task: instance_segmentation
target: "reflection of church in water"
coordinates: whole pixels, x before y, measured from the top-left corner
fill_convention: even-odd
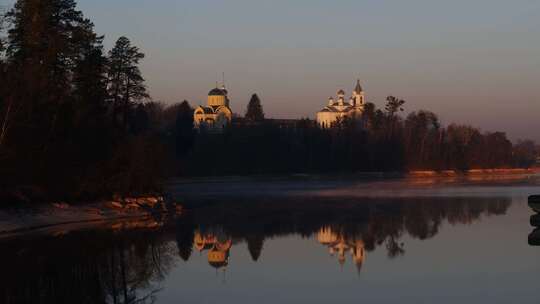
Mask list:
[[[323,227],[318,231],[317,238],[318,242],[328,247],[331,256],[337,256],[338,262],[342,267],[345,263],[347,258],[347,254],[350,254],[352,261],[360,272],[366,256],[364,243],[361,239],[353,238],[349,238],[340,233],[336,233],[331,227]]]
[[[231,247],[232,247],[232,242],[231,238],[227,237],[222,233],[206,233],[204,234],[196,230],[194,238],[194,246],[199,252],[208,251],[207,258],[208,256],[208,263],[213,267],[217,269],[224,268],[228,265],[228,261]]]
[[[361,239],[346,237],[341,233],[336,232],[331,227],[322,227],[317,234],[317,241],[321,244],[327,247],[331,256],[337,256],[338,262],[342,267],[346,262],[348,254],[359,272],[365,260],[366,254],[364,243]],[[202,232],[198,230],[195,232],[193,245],[200,253],[207,252],[208,264],[216,269],[224,269],[228,266],[230,253],[233,243],[231,238],[221,231],[214,231]]]

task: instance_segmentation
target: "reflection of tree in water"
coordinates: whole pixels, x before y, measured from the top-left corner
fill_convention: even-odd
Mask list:
[[[360,248],[369,252],[380,246],[386,249],[388,256],[392,258],[405,254],[405,245],[402,240],[404,233],[420,240],[425,240],[436,236],[445,220],[449,225],[469,224],[478,220],[483,216],[499,215],[504,214],[512,201],[502,198],[491,199],[481,198],[401,198],[399,199],[368,199],[360,201],[345,199],[336,200],[328,199],[282,200],[278,202],[267,199],[252,201],[237,199],[232,202],[206,201],[204,207],[195,209],[180,220],[195,223],[200,227],[218,227],[228,234],[235,244],[245,242],[254,262],[260,258],[265,239],[291,234],[297,234],[308,238],[320,233],[323,228],[331,229],[336,235],[336,247],[328,247],[338,253],[338,258],[343,259],[348,252],[354,261],[354,251]],[[194,243],[182,236],[177,243],[180,252],[190,252]],[[324,246],[331,246],[325,242]]]
[[[191,217],[183,217],[182,220],[177,221],[175,233],[176,237],[177,246],[179,255],[184,261],[188,261],[193,251],[194,233],[195,226],[193,222]]]
[[[174,251],[154,233],[130,233],[118,235],[109,233],[88,233],[73,233],[59,238],[41,238],[33,240],[15,241],[9,243],[9,250],[2,251],[3,273],[0,284],[2,303],[152,303],[159,288],[157,284],[164,278],[173,261]]]
[[[246,240],[249,252],[253,261],[257,261],[261,255],[264,244],[264,236],[262,235],[254,235],[256,234],[246,237]]]

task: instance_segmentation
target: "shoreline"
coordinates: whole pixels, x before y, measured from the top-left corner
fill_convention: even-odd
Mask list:
[[[325,180],[340,179],[363,180],[391,179],[412,178],[449,178],[487,177],[522,176],[540,174],[540,168],[531,168],[529,169],[473,169],[463,172],[455,170],[444,170],[440,171],[432,170],[415,170],[403,172],[373,172],[341,173],[319,174],[303,173],[260,175],[242,175],[207,176],[185,177],[180,177],[172,178],[163,184],[167,185],[180,183],[184,184],[197,183],[202,183],[242,181],[278,181],[295,179],[302,180]]]
[[[61,235],[73,230],[105,228],[110,229],[125,229],[154,227],[159,224],[154,218],[165,215],[182,213],[182,206],[173,201],[167,204],[160,198],[160,204],[152,199],[153,204],[148,205],[141,202],[141,198],[126,198],[121,200],[69,205],[64,203],[44,204],[28,207],[16,207],[0,209],[0,240],[32,234],[46,233],[52,235]],[[209,184],[225,184],[230,183],[241,188],[243,183],[265,183],[265,182],[282,184],[287,181],[302,182],[312,182],[318,184],[335,181],[365,182],[366,184],[388,180],[395,180],[412,181],[411,185],[422,188],[431,187],[433,182],[441,181],[449,184],[465,182],[510,182],[526,179],[538,173],[536,169],[492,169],[488,170],[470,170],[469,174],[460,174],[448,171],[439,172],[431,171],[413,171],[406,174],[384,173],[365,173],[342,175],[319,175],[297,174],[286,176],[236,176],[214,177],[169,180],[165,185],[166,193],[179,200],[183,197],[190,198],[190,193],[184,192],[179,188],[192,185],[196,188]]]
[[[464,172],[459,172],[455,170],[444,170],[440,171],[430,170],[418,170],[410,171],[406,174],[410,177],[446,177],[469,176],[490,176],[513,175],[520,175],[535,174],[540,172],[540,168],[521,169],[517,168],[507,169],[503,168],[501,169],[471,169]]]
[[[87,225],[92,223],[96,224],[124,219],[143,218],[149,216],[149,213],[142,210],[118,210],[108,207],[103,203],[95,203],[78,206],[60,207],[54,204],[44,205],[33,208],[16,208],[0,210],[0,239],[8,238],[17,235],[23,235],[32,232],[37,232],[41,230],[48,231],[53,234],[62,234],[64,230],[69,229],[69,225]]]
[[[62,235],[74,230],[102,228],[116,230],[139,228],[150,228],[162,225],[159,221],[168,216],[175,216],[181,213],[181,207],[174,204],[166,204],[162,201],[150,203],[144,198],[135,199],[129,198],[121,201],[107,201],[77,205],[71,205],[64,203],[44,204],[31,207],[17,207],[5,209],[0,209],[0,240],[8,239],[19,236],[23,236],[43,233],[51,235]]]

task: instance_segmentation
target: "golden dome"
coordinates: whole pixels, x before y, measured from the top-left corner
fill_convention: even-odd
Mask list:
[[[229,239],[223,242],[217,242],[216,244],[216,248],[221,251],[228,251],[232,246],[232,241]]]
[[[208,253],[208,261],[211,266],[217,268],[219,268],[227,266],[228,262],[228,251],[221,251],[214,247]]]
[[[217,87],[208,92],[208,96],[225,96],[227,95],[227,91],[225,89],[221,89]]]
[[[206,243],[205,240],[199,232],[196,232],[194,238],[194,246],[197,250],[202,251],[204,248]]]
[[[217,238],[213,235],[211,234],[203,235],[199,232],[195,232],[194,242],[194,246],[197,250],[202,251],[205,249],[209,249],[217,242]]]

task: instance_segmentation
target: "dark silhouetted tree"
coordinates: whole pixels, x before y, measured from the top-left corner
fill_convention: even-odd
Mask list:
[[[474,150],[474,146],[479,142],[480,136],[480,131],[470,126],[464,125],[451,124],[447,129],[446,133],[447,139],[447,144],[449,160],[448,168],[464,171],[470,169],[474,164],[472,161],[472,154]]]
[[[438,153],[435,151],[438,147],[438,140],[440,128],[440,124],[437,115],[428,111],[420,110],[420,111],[410,113],[405,120],[404,125],[404,138],[405,150],[408,166],[411,169],[433,168],[434,164],[433,153]],[[431,148],[431,152],[427,150]]]
[[[133,134],[137,135],[145,132],[149,130],[150,124],[150,118],[148,113],[147,110],[143,104],[138,104],[136,107],[135,112],[132,119],[130,124]]]
[[[75,62],[75,66],[73,78],[74,116],[73,116],[75,127],[79,126],[84,129],[91,129],[94,133],[93,137],[106,137],[103,128],[108,127],[108,106],[107,102],[108,98],[107,89],[107,60],[103,53],[102,36],[97,36],[93,31],[93,25],[89,22],[85,22],[77,33],[76,37],[80,43],[80,52]],[[87,137],[91,135],[86,134],[81,137]],[[97,144],[97,142],[92,142],[92,144]]]
[[[78,10],[74,0],[18,0],[7,14],[7,35],[4,52],[0,51],[0,152],[0,197],[6,192],[16,193],[18,188],[24,186],[39,189],[39,200],[47,196],[65,199],[76,197],[88,198],[108,194],[121,188],[141,190],[150,180],[139,179],[136,184],[128,181],[135,176],[125,163],[134,164],[143,169],[139,176],[151,176],[161,169],[160,162],[150,158],[146,151],[135,151],[131,145],[138,145],[150,149],[149,145],[140,144],[152,142],[152,151],[161,151],[160,141],[144,139],[127,141],[125,134],[128,128],[119,129],[112,124],[110,96],[116,101],[115,106],[130,110],[132,106],[147,96],[137,63],[144,56],[124,38],[120,40],[111,55],[114,63],[110,65],[104,54],[102,42],[103,38],[95,33],[93,24]],[[137,116],[129,111],[123,111],[122,123],[128,122],[128,115]],[[117,76],[114,82],[108,82],[111,75]],[[110,91],[118,94],[109,96]]]
[[[385,106],[385,110],[388,116],[392,118],[399,112],[400,112],[404,111],[403,106],[405,103],[405,101],[396,97],[392,96],[388,96],[386,100],[387,100],[387,104]]]
[[[74,75],[74,69],[81,55],[81,47],[86,43],[85,39],[92,39],[92,26],[88,20],[84,19],[82,13],[77,10],[74,0],[52,0],[48,1],[28,0],[19,0],[7,14],[7,18],[10,23],[7,40],[6,57],[11,76],[10,91],[6,97],[7,103],[5,111],[4,122],[9,126],[5,129],[18,133],[14,140],[32,134],[34,147],[43,151],[48,147],[55,134],[59,115],[63,104],[71,101],[72,86],[70,82]],[[7,130],[2,137],[6,137]]]
[[[257,94],[253,94],[247,106],[246,114],[245,115],[245,119],[252,122],[258,122],[263,121],[265,117],[264,116],[263,108],[261,104],[261,102]]]
[[[127,129],[129,115],[133,105],[140,103],[145,99],[149,98],[139,67],[140,60],[144,59],[144,54],[140,52],[138,47],[132,46],[130,40],[125,37],[120,37],[116,42],[114,47],[109,53],[109,68],[108,72],[109,82],[109,92],[113,106],[113,115],[115,120],[121,124]]]
[[[194,236],[194,225],[193,220],[190,216],[186,216],[176,222],[176,241],[179,255],[184,261],[188,261],[191,255],[193,250]]]
[[[184,156],[192,147],[194,139],[194,133],[193,108],[189,105],[188,101],[184,100],[178,107],[177,112],[175,128],[176,151],[178,156]]]
[[[522,141],[518,141],[515,145],[513,149],[513,162],[516,167],[525,168],[529,168],[534,165],[539,154],[538,153],[536,145],[533,141],[529,140]]]
[[[4,8],[0,6],[0,64],[2,64],[4,60],[4,55],[6,43],[6,38],[3,33],[5,32],[7,25],[7,20],[6,16],[7,12],[6,8]]]
[[[64,188],[70,188],[88,177],[81,173],[89,163],[108,155],[107,146],[102,139],[107,139],[106,106],[105,61],[101,44],[102,38],[95,34],[92,23],[77,10],[75,2],[71,0],[19,0],[6,16],[9,22],[5,56],[5,71],[9,89],[2,93],[0,107],[2,131],[0,142],[4,152],[16,151],[16,155],[1,166],[5,171],[0,174],[10,176],[10,183],[35,185]],[[61,180],[74,184],[62,185]],[[51,181],[56,181],[56,185],[51,185]]]

